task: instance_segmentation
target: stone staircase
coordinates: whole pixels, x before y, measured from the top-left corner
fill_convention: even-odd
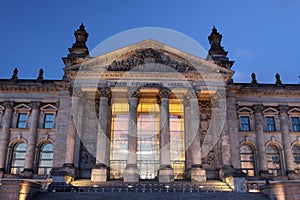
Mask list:
[[[216,199],[229,200],[247,199],[252,200],[260,200],[269,199],[261,193],[238,193],[232,192],[231,188],[226,183],[219,181],[208,181],[204,183],[179,182],[171,183],[162,183],[147,181],[142,181],[138,183],[126,183],[119,181],[110,181],[106,183],[94,184],[87,180],[77,180],[71,184],[75,187],[69,192],[40,192],[32,199],[37,200],[70,200],[77,199],[84,200],[117,199],[122,200],[131,199],[129,200],[140,199],[146,200],[159,199],[167,200],[176,199],[207,199],[212,200]]]

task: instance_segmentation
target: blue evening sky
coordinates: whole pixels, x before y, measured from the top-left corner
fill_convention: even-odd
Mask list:
[[[207,36],[211,33],[212,26],[216,26],[218,30],[223,36],[222,44],[228,53],[229,58],[235,61],[233,69],[236,73],[234,77],[234,82],[251,82],[250,74],[256,72],[259,83],[275,83],[275,73],[280,73],[283,83],[299,83],[300,67],[300,1],[294,0],[258,0],[244,1],[240,0],[232,1],[217,0],[211,1],[189,0],[182,1],[176,0],[111,0],[107,1],[95,0],[59,0],[44,1],[38,0],[2,0],[0,10],[0,42],[1,46],[0,63],[0,78],[10,78],[15,67],[19,68],[19,78],[36,78],[40,68],[45,69],[44,78],[49,79],[61,79],[64,67],[61,57],[67,56],[68,50],[75,41],[73,33],[83,21],[89,34],[87,45],[91,51],[100,43],[113,36],[127,30],[145,27],[158,27],[156,34],[163,35],[165,29],[170,29],[186,35],[191,39],[180,43],[178,39],[167,36],[160,42],[197,54],[189,50],[192,39],[199,43],[207,51],[209,47]],[[127,36],[116,40],[120,47],[130,43],[140,41],[140,36],[148,32],[151,38],[151,29],[136,29],[144,32],[135,31],[131,34],[131,39],[126,40]],[[102,51],[111,50],[118,46],[110,45],[112,49],[105,49]],[[136,35],[136,41],[132,39],[132,34]]]

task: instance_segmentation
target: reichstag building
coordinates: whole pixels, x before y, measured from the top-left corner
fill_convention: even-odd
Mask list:
[[[75,41],[67,56],[62,58],[64,65],[64,78],[55,80],[44,79],[42,69],[37,73],[37,77],[32,79],[18,79],[18,68],[12,72],[12,76],[0,81],[0,181],[16,179],[21,180],[25,179],[40,184],[48,185],[52,182],[64,182],[79,186],[84,185],[106,184],[117,180],[126,183],[136,183],[144,181],[151,181],[161,183],[173,183],[179,181],[203,183],[215,180],[225,182],[235,191],[249,191],[269,183],[300,181],[300,85],[282,83],[279,74],[274,74],[274,83],[268,84],[258,82],[254,73],[251,75],[252,83],[237,83],[233,82],[234,72],[232,68],[234,62],[227,57],[227,53],[221,45],[222,36],[214,26],[208,38],[210,46],[206,60],[151,39],[146,40],[91,58],[86,42],[89,36],[83,24],[75,31]]]

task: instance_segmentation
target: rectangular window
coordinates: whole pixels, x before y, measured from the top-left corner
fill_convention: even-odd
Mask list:
[[[241,116],[240,119],[240,130],[243,131],[250,131],[250,123],[249,116]]]
[[[266,117],[266,126],[267,124],[266,130],[270,132],[274,132],[275,130],[275,121],[274,117]]]
[[[295,132],[300,132],[300,122],[299,117],[293,117],[291,118],[292,124],[292,130]]]
[[[54,114],[52,113],[46,113],[44,119],[44,127],[42,127],[46,129],[50,129],[54,128]]]
[[[18,116],[17,124],[17,128],[27,128],[27,113],[19,113]]]

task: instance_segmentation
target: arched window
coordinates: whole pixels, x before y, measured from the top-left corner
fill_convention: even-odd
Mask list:
[[[281,165],[279,149],[274,145],[268,145],[266,149],[268,165],[268,172],[274,176],[277,176],[281,174]]]
[[[12,154],[11,167],[11,174],[20,174],[24,169],[26,153],[26,144],[22,142],[21,142],[19,143],[18,143],[14,146]]]
[[[49,174],[52,167],[53,157],[53,148],[54,150],[53,144],[49,143],[44,143],[46,144],[43,144],[40,150],[39,161],[38,170],[38,174],[42,175]]]
[[[300,146],[298,143],[296,146],[295,144],[292,148],[293,155],[294,159],[295,170],[297,174],[300,174]]]
[[[242,171],[246,173],[249,176],[253,176],[255,175],[254,158],[253,149],[248,145],[241,145],[240,148],[240,153],[241,167]]]

